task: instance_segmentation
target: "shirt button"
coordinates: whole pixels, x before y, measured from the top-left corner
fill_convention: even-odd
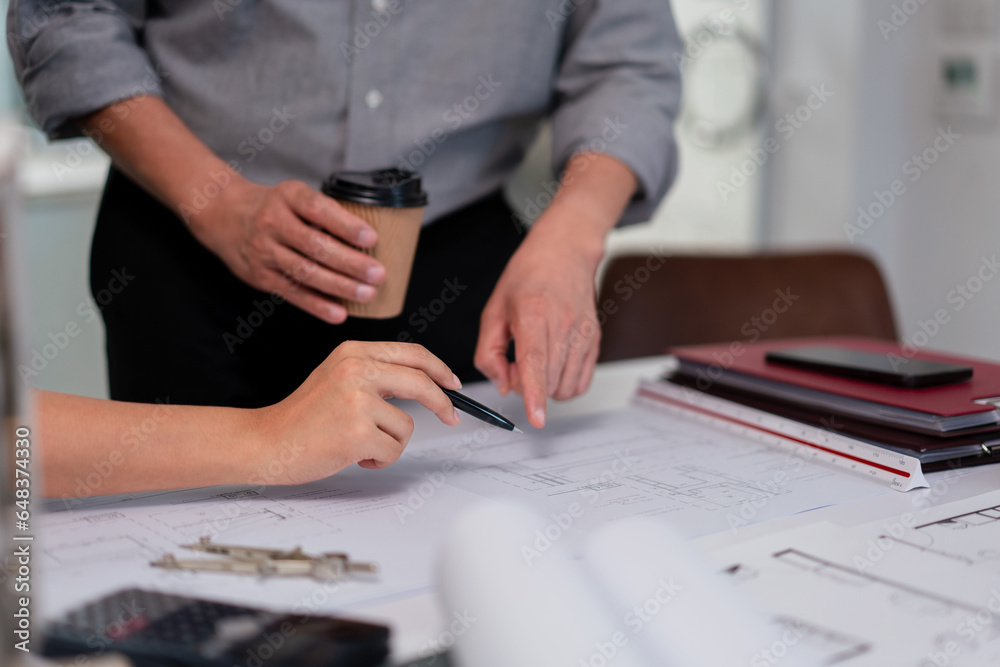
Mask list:
[[[390,4],[390,0],[372,0],[371,3],[373,10],[377,13],[381,13],[387,10]]]
[[[377,109],[383,103],[383,95],[376,89],[371,89],[365,94],[364,99],[366,105],[371,109]]]

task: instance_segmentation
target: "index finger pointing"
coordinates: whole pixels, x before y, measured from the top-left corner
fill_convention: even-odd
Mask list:
[[[547,375],[548,359],[547,326],[526,326],[516,322],[514,329],[514,336],[517,367],[523,391],[526,412],[530,423],[537,428],[544,428],[546,416],[545,409],[548,392],[548,379]]]

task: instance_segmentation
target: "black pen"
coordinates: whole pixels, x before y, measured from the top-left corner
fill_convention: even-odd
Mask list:
[[[450,399],[455,408],[487,423],[509,431],[520,433],[524,433],[514,423],[507,419],[497,412],[455,391],[443,388],[441,389]]]

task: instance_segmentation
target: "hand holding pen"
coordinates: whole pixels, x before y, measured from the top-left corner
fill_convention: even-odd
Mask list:
[[[505,430],[512,431],[516,433],[524,433],[514,423],[504,417],[499,413],[453,390],[446,389],[442,387],[442,391],[449,397],[454,407],[476,418]]]

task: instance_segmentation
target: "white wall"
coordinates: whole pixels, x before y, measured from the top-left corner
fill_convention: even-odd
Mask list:
[[[61,143],[35,149],[23,163],[19,176],[24,197],[22,221],[29,330],[25,358],[17,360],[19,380],[33,387],[96,397],[108,397],[103,323],[89,290],[89,255],[91,239],[108,160],[95,148],[86,160],[60,179],[54,177],[53,163],[63,162],[74,142]]]
[[[876,194],[898,178],[907,189],[859,241],[885,257],[899,301],[903,337],[935,347],[1000,358],[1000,278],[983,282],[982,278],[993,278],[1000,269],[984,266],[983,257],[990,261],[1000,252],[1000,186],[1000,134],[996,122],[997,109],[995,97],[987,123],[973,122],[940,112],[941,53],[957,50],[985,50],[992,62],[1000,52],[1000,42],[995,31],[957,34],[944,31],[946,16],[958,3],[927,3],[896,31],[883,36],[877,21],[891,20],[893,2],[871,0],[863,24],[865,59],[874,65],[868,73],[859,116],[866,122],[858,140],[867,154],[858,167],[855,206],[871,207]],[[950,127],[961,136],[920,175],[906,168],[913,155],[929,150],[928,159],[937,153],[934,143],[940,132]],[[929,322],[937,313],[945,323],[936,330]],[[961,295],[956,287],[966,284],[970,290],[971,300]],[[938,149],[947,146],[947,142],[938,140]]]
[[[744,250],[755,246],[760,240],[760,209],[766,169],[759,169],[731,193],[720,194],[718,183],[730,181],[732,171],[748,159],[748,152],[761,145],[763,133],[774,134],[773,127],[757,126],[736,141],[717,148],[707,148],[692,139],[692,135],[682,126],[676,130],[680,154],[679,174],[670,192],[649,223],[627,227],[613,232],[608,242],[608,257],[618,253],[664,248],[668,250],[691,249],[729,249]],[[684,52],[693,63],[685,74],[696,78],[685,80],[685,98],[700,100],[698,108],[722,120],[740,115],[752,77],[752,60],[733,41],[717,37],[704,28],[705,21],[728,11],[726,18],[753,39],[763,42],[765,51],[769,37],[771,0],[671,0],[680,35],[693,39],[700,35],[708,46]],[[533,200],[542,191],[540,184],[551,181],[547,138],[544,134],[508,191],[508,198],[515,210],[523,210],[525,197]]]
[[[668,248],[733,249],[739,250],[753,247],[759,240],[759,217],[765,169],[757,170],[732,192],[720,194],[718,183],[729,183],[733,170],[749,158],[747,153],[761,144],[763,134],[773,134],[773,128],[757,128],[734,143],[717,148],[706,148],[695,142],[685,126],[676,129],[681,159],[679,175],[671,191],[648,225],[616,230],[609,241],[609,254],[639,248],[658,247],[664,243]],[[693,64],[687,69],[698,81],[685,80],[685,94],[690,100],[697,94],[701,110],[718,109],[724,119],[726,106],[741,106],[746,97],[746,85],[752,78],[750,64],[742,62],[744,52],[715,40],[703,51],[689,51]],[[693,38],[704,33],[703,22],[728,10],[742,30],[749,36],[766,44],[770,26],[770,0],[729,1],[725,0],[673,0],[672,6],[681,35]],[[712,83],[712,76],[720,76],[719,83]],[[732,91],[726,87],[734,83]]]
[[[782,145],[773,162],[765,217],[762,223],[765,243],[772,246],[793,247],[844,244],[846,240],[841,229],[842,221],[849,211],[855,185],[853,173],[857,158],[858,106],[859,86],[863,71],[860,28],[864,0],[838,0],[834,2],[802,2],[798,0],[776,0],[774,8],[774,78],[772,98],[772,115],[776,122],[790,113],[795,114],[817,86],[831,96],[804,121],[795,120],[802,125]]]
[[[831,244],[860,248],[875,254],[887,274],[902,336],[918,345],[1000,359],[1000,279],[981,283],[979,274],[993,278],[994,270],[982,262],[1000,253],[1000,187],[1000,130],[997,125],[995,93],[988,121],[970,121],[943,114],[940,107],[941,54],[965,51],[986,53],[989,64],[996,61],[1000,47],[997,26],[987,29],[978,21],[970,32],[945,31],[945,21],[958,10],[980,2],[919,0],[840,0],[836,3],[805,3],[786,0],[777,3],[780,80],[806,84],[816,76],[845,93],[822,119],[809,126],[775,161],[771,233],[775,245]],[[962,136],[916,179],[911,157],[932,147],[939,130],[950,127]],[[872,208],[897,179],[900,193],[881,216],[858,225],[858,207]],[[891,30],[894,8],[905,4],[914,13],[895,16],[900,30]],[[980,289],[971,300],[960,296],[955,287],[971,282],[967,287]]]

